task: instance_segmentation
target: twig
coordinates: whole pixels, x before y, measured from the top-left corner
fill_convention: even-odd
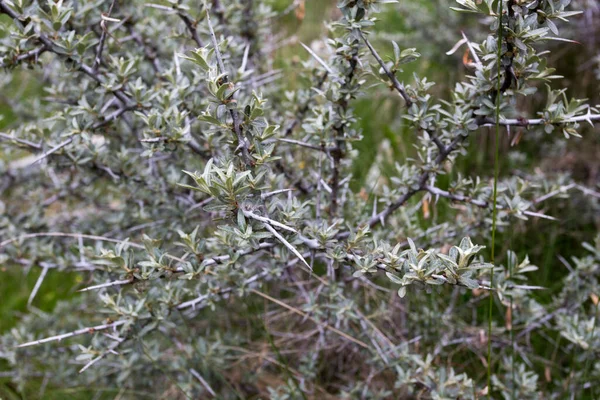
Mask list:
[[[403,195],[379,213],[371,217],[367,223],[371,228],[379,224],[383,224],[386,218],[392,213],[403,205],[418,192],[423,191],[428,179],[430,175],[430,171],[424,171],[419,178],[419,184],[417,189],[412,189]],[[465,138],[463,135],[458,135],[454,140],[439,153],[435,161],[435,165],[440,165],[448,156]],[[343,232],[338,235],[338,239],[349,236],[349,232]]]
[[[314,150],[321,151],[326,153],[332,150],[333,150],[333,148],[331,149],[320,146],[315,145],[297,140],[284,138],[279,138],[278,140],[282,142],[283,142],[296,145]]]
[[[49,49],[45,45],[41,45],[24,53],[20,54],[12,59],[15,64],[21,61],[27,60],[33,58],[36,63],[41,54],[42,54]],[[5,63],[0,64],[0,68],[4,68],[8,67],[13,64]]]
[[[117,281],[109,282],[102,284],[91,286],[78,290],[78,292],[82,292],[100,289],[103,288],[115,286],[124,285],[132,283],[135,279],[128,279],[126,280],[121,280]]]
[[[64,339],[79,335],[90,333],[94,333],[98,331],[116,327],[123,325],[130,320],[120,320],[107,324],[99,325],[91,327],[84,328],[70,332],[41,339],[29,342],[24,343],[17,346],[19,348],[27,347],[37,345],[54,341],[60,341]]]
[[[39,276],[33,289],[28,300],[27,304],[29,307],[32,303],[48,271],[49,267],[47,266],[42,266],[42,271]]]
[[[374,57],[380,65],[392,83],[394,88],[401,96],[404,100],[407,107],[411,107],[412,102],[406,91],[404,87],[398,80],[395,75],[391,72],[377,52],[368,40],[362,31],[359,31],[361,37],[367,46]]]
[[[68,145],[73,142],[73,138],[70,138],[66,140],[55,146],[49,150],[38,157],[35,158],[31,163],[27,165],[28,167],[33,165],[44,159],[55,152]]]
[[[500,125],[505,126],[520,126],[525,127],[533,125],[558,124],[574,123],[583,122],[588,122],[590,123],[600,121],[600,114],[591,114],[588,109],[588,114],[584,115],[577,116],[569,118],[559,121],[548,121],[542,118],[536,119],[528,119],[524,118],[514,119],[503,119],[499,121]],[[491,119],[487,118],[479,121],[479,126],[490,126],[495,125],[496,122]]]
[[[197,23],[196,21],[192,21],[191,17],[182,11],[177,11],[178,16],[179,16],[186,26],[190,32],[194,41],[197,45],[199,47],[203,47],[203,43],[199,37],[197,30]]]
[[[268,230],[286,247],[300,260],[305,264],[308,269],[312,271],[312,267],[307,263],[303,256],[299,253],[297,249],[293,246],[280,234],[269,224],[267,223],[263,223],[263,226]]]
[[[196,305],[203,302],[208,299],[211,295],[205,294],[191,300],[183,302],[175,307],[180,310],[190,308],[196,309]],[[263,271],[263,272],[255,275],[250,278],[246,279],[243,283],[244,286],[255,282],[259,280],[268,275],[268,271]],[[227,288],[223,288],[212,294],[216,295],[223,295],[228,293],[233,290],[232,286]]]
[[[0,138],[6,139],[7,140],[11,140],[37,149],[41,149],[41,143],[34,143],[30,141],[11,136],[5,133],[0,132]]]
[[[211,395],[211,396],[216,397],[216,393],[214,391],[206,381],[195,369],[191,368],[190,373],[197,379],[198,379],[203,386]]]
[[[101,63],[102,54],[107,36],[108,36],[108,30],[106,25],[106,21],[114,21],[118,22],[119,20],[109,18],[112,11],[117,0],[112,0],[111,4],[107,13],[102,13],[100,25],[102,30],[99,42],[97,47],[96,54],[94,62],[92,66],[92,71],[97,72],[98,68]]]
[[[370,349],[370,347],[364,342],[351,336],[348,334],[339,330],[332,326],[319,321],[304,312],[266,294],[254,289],[250,289],[250,292],[254,293],[264,298],[289,310],[296,314],[301,316],[306,319],[309,319],[319,326],[329,330],[350,341],[366,349]]]
[[[264,200],[270,197],[283,193],[287,193],[291,191],[293,191],[296,189],[280,189],[274,191],[263,193],[261,195],[261,199]]]
[[[423,189],[437,196],[439,196],[455,201],[468,203],[482,208],[487,208],[491,205],[487,201],[474,199],[460,194],[454,194],[443,190],[433,186],[427,185]],[[556,220],[556,218],[540,213],[526,210],[521,212],[526,215],[536,217],[553,220]],[[497,207],[498,210],[505,210],[505,208],[501,207]],[[535,201],[531,202],[535,204]]]
[[[237,137],[238,141],[238,149],[241,149],[242,153],[242,157],[246,165],[251,166],[254,164],[248,150],[249,146],[243,134],[242,134],[238,115],[236,109],[230,109],[230,113],[233,123],[233,130]],[[229,81],[216,37],[210,19],[210,13],[207,7],[206,9],[206,14],[207,22],[213,45],[215,50],[215,54],[220,72],[221,74],[225,74],[222,79],[223,83],[228,85]]]
[[[78,233],[52,232],[40,232],[36,233],[25,234],[8,239],[0,243],[0,249],[11,243],[24,239],[40,237],[62,237],[79,238],[116,243],[125,243],[132,247],[140,249],[145,249],[145,246],[126,240],[117,239],[94,235],[90,235]],[[164,257],[183,263],[187,263],[187,261],[181,258],[164,253]],[[222,256],[228,258],[230,256]]]
[[[91,360],[82,367],[78,372],[80,374],[84,372],[89,368],[101,360],[109,354],[119,354],[114,350],[118,347],[123,343],[126,341],[123,339],[119,340],[118,340],[107,349],[98,356]]]
[[[300,43],[307,52],[326,70],[328,74],[332,76],[336,76],[335,72],[309,47],[304,44],[305,43]]]

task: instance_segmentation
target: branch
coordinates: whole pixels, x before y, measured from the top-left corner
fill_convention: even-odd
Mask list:
[[[199,37],[197,30],[197,21],[192,21],[191,17],[182,11],[177,11],[178,16],[179,16],[186,26],[190,32],[194,41],[195,41],[198,47],[203,47],[203,43]],[[207,14],[208,16],[208,12],[207,10]]]
[[[108,35],[108,30],[106,26],[106,21],[113,21],[117,22],[119,21],[114,19],[108,18],[111,14],[115,4],[116,0],[112,0],[111,4],[107,13],[101,13],[101,20],[100,25],[102,30],[99,42],[97,47],[95,59],[91,69],[96,72],[101,63],[102,52],[103,52],[105,42]]]
[[[330,325],[317,320],[306,313],[296,308],[292,307],[285,303],[266,294],[254,289],[250,289],[251,292],[256,294],[266,299],[287,309],[292,312],[301,316],[305,319],[309,319],[314,322],[318,326],[327,329],[352,342],[366,349],[370,349],[370,347],[365,343],[341,331]]]
[[[283,134],[286,137],[291,135],[296,126],[302,122],[310,108],[311,103],[313,99],[311,95],[306,102],[298,111],[298,113],[292,122],[288,126]],[[325,82],[329,75],[326,71],[319,80],[315,88],[318,91],[320,91]]]
[[[130,320],[120,320],[107,324],[99,325],[91,327],[84,328],[70,332],[42,339],[24,343],[17,346],[19,348],[42,344],[54,341],[60,341],[67,338],[88,333],[94,333],[98,331],[107,329],[123,325]]]
[[[236,109],[230,109],[230,113],[233,121],[233,130],[237,137],[238,141],[238,149],[241,149],[244,163],[251,167],[254,163],[251,158],[248,150],[249,146],[245,138],[242,134],[238,115]],[[229,82],[227,74],[214,31],[210,19],[210,14],[208,8],[206,10],[206,16],[212,42],[215,50],[215,54],[220,72],[221,74],[225,74],[222,79],[224,85]]]
[[[282,142],[288,143],[315,150],[320,151],[327,153],[333,150],[335,149],[333,148],[328,148],[323,146],[319,146],[304,142],[297,140],[290,139],[284,138],[279,138],[278,140]]]
[[[203,386],[213,397],[217,397],[215,392],[214,391],[207,382],[195,369],[191,368],[190,373],[197,379],[198,379]]]
[[[11,136],[5,133],[0,132],[0,138],[7,139],[5,140],[10,140],[32,147],[36,149],[41,149],[41,143],[34,143],[30,141]]]
[[[5,63],[0,64],[0,68],[5,68],[18,62],[26,60],[33,58],[36,63],[41,54],[42,54],[49,49],[44,45],[38,47],[21,54],[13,58],[13,64]]]
[[[454,201],[463,202],[471,204],[481,208],[489,208],[490,204],[486,201],[473,199],[467,196],[459,194],[454,194],[443,190],[436,187],[427,185],[423,189],[435,195],[447,198]],[[529,216],[536,217],[553,220],[556,220],[556,218],[549,216],[545,214],[526,210],[521,213]],[[497,207],[498,210],[507,210],[501,207]],[[535,201],[531,202],[535,204]]]
[[[591,123],[600,121],[600,114],[590,114],[589,109],[587,114],[569,118],[559,121],[554,122],[548,121],[542,118],[536,119],[527,119],[523,118],[515,119],[503,119],[499,121],[500,125],[505,126],[519,126],[526,127],[532,125],[558,124],[562,124],[583,122],[587,122]],[[495,120],[489,118],[485,118],[479,122],[479,126],[491,126],[496,124]]]
[[[412,189],[403,195],[381,212],[371,217],[367,223],[371,228],[379,224],[383,224],[388,216],[403,205],[418,192],[423,191],[430,175],[430,171],[424,171],[419,178],[419,184],[417,189]],[[435,165],[440,165],[448,156],[466,137],[461,135],[459,135],[447,146],[439,153],[435,161]],[[345,232],[337,236],[343,238],[349,236],[349,232]]]
[[[68,139],[55,146],[41,155],[37,157],[30,163],[25,167],[27,167],[31,166],[37,163],[52,154],[71,143],[73,141],[73,137]]]
[[[374,57],[378,62],[392,83],[393,87],[401,96],[404,100],[408,108],[412,105],[412,101],[406,92],[404,87],[398,80],[395,75],[391,72],[377,52],[365,36],[363,32],[359,31],[361,37],[367,46]]]

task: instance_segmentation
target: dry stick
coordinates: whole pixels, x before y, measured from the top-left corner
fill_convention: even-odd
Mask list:
[[[230,108],[230,113],[233,123],[233,130],[237,137],[238,141],[238,149],[241,149],[243,161],[246,165],[251,166],[254,164],[250,156],[248,148],[249,147],[247,142],[241,131],[239,117],[236,110]],[[217,40],[211,22],[208,8],[206,8],[206,14],[207,22],[213,45],[215,50],[215,54],[220,72],[221,74],[225,74],[222,79],[223,84],[227,84],[229,82],[226,69],[222,58]]]
[[[319,326],[329,330],[362,347],[366,349],[370,349],[370,347],[365,343],[327,324],[321,322],[300,310],[289,305],[266,294],[254,289],[250,289],[250,292],[254,293],[264,298],[289,310],[301,316],[305,319],[309,319]]]

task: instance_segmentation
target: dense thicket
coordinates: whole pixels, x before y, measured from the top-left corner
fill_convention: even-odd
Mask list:
[[[0,337],[5,396],[107,398],[311,398],[534,399],[595,398],[600,377],[598,314],[600,240],[591,233],[598,210],[597,176],[579,176],[556,164],[571,145],[597,155],[599,106],[572,96],[566,81],[551,67],[552,57],[591,37],[566,23],[593,30],[600,13],[586,0],[469,0],[397,3],[392,0],[339,0],[323,37],[302,46],[301,58],[285,50],[295,41],[281,20],[303,20],[310,2],[296,0],[282,7],[267,0],[157,1],[0,0],[0,82],[5,111],[0,158],[0,260],[5,272],[28,271],[36,276],[24,313]],[[579,225],[562,227],[573,232],[573,246],[566,255],[545,247],[548,229],[560,229],[570,206],[577,209]],[[584,65],[565,67],[573,86],[598,98],[598,80],[583,76],[599,66],[594,58]],[[396,13],[407,16],[403,35],[386,32],[386,20]],[[78,289],[50,308],[44,295],[65,288]],[[461,62],[442,74],[426,66],[443,58]],[[421,71],[447,77],[437,88]],[[558,257],[561,261],[561,272],[544,269]],[[377,118],[387,120],[383,135]],[[376,30],[378,14],[385,28]]]

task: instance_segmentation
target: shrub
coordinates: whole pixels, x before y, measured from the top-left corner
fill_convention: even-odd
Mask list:
[[[425,77],[403,73],[422,55],[410,44],[375,40],[376,14],[394,0],[339,0],[339,16],[327,25],[328,37],[305,47],[306,62],[281,56],[275,18],[283,13],[304,18],[304,0],[276,12],[271,2],[246,0],[192,2],[0,0],[4,36],[0,43],[1,81],[12,111],[3,141],[0,261],[10,270],[40,269],[26,312],[0,339],[6,374],[21,392],[39,387],[39,393],[119,394],[123,397],[206,398],[499,398],[594,398],[594,382],[600,380],[598,313],[600,238],[583,243],[588,255],[573,257],[551,288],[552,298],[544,298],[535,280],[540,271],[525,254],[535,243],[516,249],[498,242],[520,226],[561,217],[546,213],[547,202],[572,195],[589,212],[597,211],[597,193],[564,173],[545,172],[528,162],[529,171],[509,172],[504,158],[529,157],[514,150],[500,157],[500,143],[526,141],[552,152],[600,119],[598,107],[568,96],[549,63],[548,40],[572,47],[560,32],[568,19],[581,13],[566,0],[457,0],[449,17],[473,28],[460,36],[449,28],[421,27],[444,33],[438,40],[459,40],[449,54],[464,50],[465,73],[446,94]],[[379,97],[391,99],[393,125],[411,153],[399,158],[390,139],[374,143],[379,153],[373,164],[362,166],[360,139],[377,133],[364,130],[354,104]],[[79,290],[45,311],[34,307],[49,275],[68,277],[55,285],[72,285]],[[459,161],[474,156],[473,138],[485,134],[495,142],[495,158],[477,170],[459,170]],[[366,179],[362,182],[352,178],[357,167]],[[530,99],[543,104],[532,111]]]

